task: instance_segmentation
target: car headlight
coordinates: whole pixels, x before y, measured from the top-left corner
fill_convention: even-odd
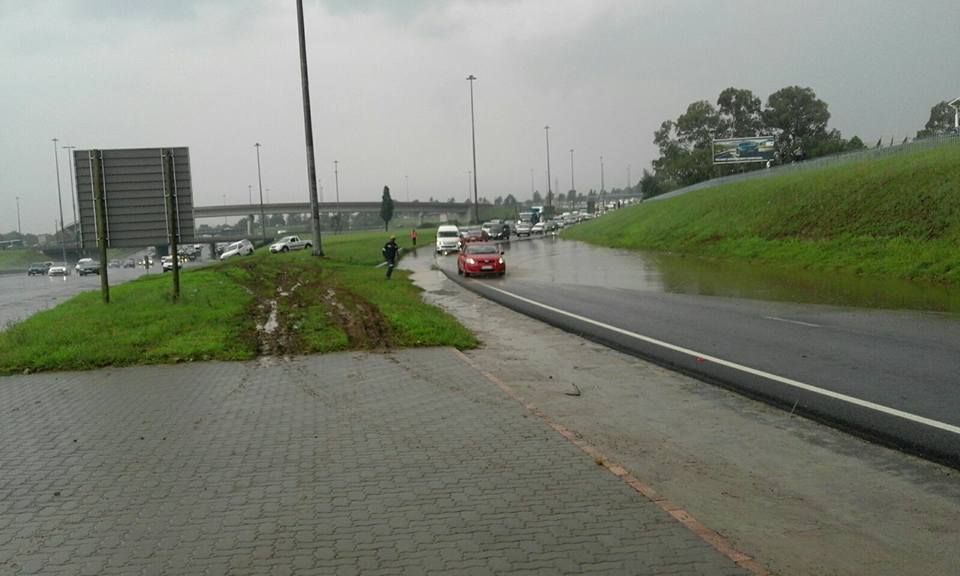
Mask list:
[[[502,265],[505,263],[503,258],[499,258],[498,262],[501,266]]]
[[[474,259],[472,258],[467,258],[466,261],[467,264],[473,265],[476,263]]]

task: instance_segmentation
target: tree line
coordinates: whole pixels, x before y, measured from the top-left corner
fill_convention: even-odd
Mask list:
[[[782,164],[867,148],[858,135],[845,140],[840,131],[829,127],[830,114],[828,105],[810,87],[790,86],[781,89],[768,96],[765,103],[749,89],[730,87],[720,93],[715,104],[706,100],[699,100],[688,105],[684,113],[674,119],[664,121],[653,136],[660,156],[652,162],[652,171],[645,169],[637,185],[646,198],[719,176],[765,168],[764,163],[714,165],[712,145],[714,139],[760,136],[776,136],[776,164]],[[944,100],[932,107],[927,125],[917,133],[917,139],[954,133],[954,109]],[[882,140],[877,142],[876,147],[883,146]]]

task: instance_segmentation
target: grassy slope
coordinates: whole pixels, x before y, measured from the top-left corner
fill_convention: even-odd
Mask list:
[[[745,259],[783,266],[960,284],[960,146],[950,146],[813,172],[789,174],[697,191],[672,199],[632,207],[565,231],[564,237],[615,247],[681,252],[717,258]]]
[[[275,297],[277,277],[283,273],[285,282],[304,282],[303,298],[280,303],[281,315],[298,326],[293,335],[298,352],[315,352],[370,347],[366,341],[348,338],[321,297],[329,287],[341,295],[340,302],[369,304],[385,321],[391,346],[449,345],[464,348],[476,346],[476,339],[452,317],[420,300],[420,290],[409,281],[407,272],[395,271],[393,282],[385,282],[383,270],[371,266],[380,261],[380,249],[385,241],[383,232],[324,237],[325,260],[315,259],[305,252],[276,255],[261,252],[251,257],[184,272],[181,277],[182,299],[175,304],[170,301],[170,275],[151,275],[111,288],[111,305],[102,305],[99,292],[87,292],[0,332],[0,374],[26,370],[85,369],[108,365],[124,365],[210,359],[235,360],[252,358],[258,354],[256,331],[258,297]],[[429,232],[419,242],[429,242]]]
[[[0,250],[0,270],[15,270],[25,272],[28,267],[31,263],[48,261],[50,258],[38,251],[27,249],[16,249],[14,250]]]

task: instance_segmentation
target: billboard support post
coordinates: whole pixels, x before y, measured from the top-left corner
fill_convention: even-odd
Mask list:
[[[172,263],[173,297],[174,302],[179,301],[180,291],[178,240],[178,233],[176,203],[175,199],[176,191],[174,184],[174,171],[173,154],[168,150],[163,150],[162,154],[164,170],[164,197],[166,205],[167,223]]]
[[[99,256],[101,290],[104,303],[108,305],[110,301],[107,258],[106,209],[102,165],[102,157],[99,150],[90,150],[88,155],[91,172],[91,181],[93,190],[97,244]]]

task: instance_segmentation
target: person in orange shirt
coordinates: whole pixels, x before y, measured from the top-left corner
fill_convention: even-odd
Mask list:
[[[416,229],[412,229],[410,236],[412,243],[413,248],[416,248],[417,242],[417,233]]]

